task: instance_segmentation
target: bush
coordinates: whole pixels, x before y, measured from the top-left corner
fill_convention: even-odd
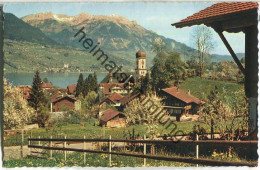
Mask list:
[[[193,127],[193,131],[188,134],[190,140],[196,140],[196,136],[197,134],[199,135],[199,139],[202,140],[208,139],[208,137],[206,135],[206,130],[202,127],[199,125],[194,125]]]

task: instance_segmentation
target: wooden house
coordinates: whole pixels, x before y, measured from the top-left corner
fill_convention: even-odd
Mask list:
[[[124,98],[123,97],[123,96],[117,93],[114,93],[106,97],[100,102],[99,103],[100,108],[101,110],[105,108],[107,108],[108,105],[113,105],[111,106],[119,107],[120,105],[120,99]]]
[[[132,91],[134,92],[130,93],[122,98],[120,100],[120,108],[119,110],[123,111],[124,109],[127,105],[128,104],[135,99],[140,97],[141,93],[138,91]]]
[[[206,103],[196,97],[191,95],[190,92],[185,92],[180,89],[177,87],[172,87],[170,88],[162,89],[159,95],[164,98],[162,100],[165,104],[164,108],[167,108],[168,112],[173,116],[176,116],[176,120],[179,121],[182,114],[186,113],[191,114],[196,114],[198,110],[199,106],[203,105]]]
[[[72,97],[67,95],[65,96],[61,96],[52,98],[51,101],[51,112],[61,112],[65,110],[71,110],[75,109],[76,110],[80,110],[80,101],[77,102],[77,99],[74,97]]]
[[[102,111],[102,116],[100,118],[100,124],[101,126],[112,127],[125,127],[126,125],[126,119],[124,114],[123,113],[116,110],[110,109],[108,109],[103,112]]]

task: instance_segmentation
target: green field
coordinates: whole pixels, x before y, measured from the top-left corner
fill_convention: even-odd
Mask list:
[[[243,84],[239,84],[232,82],[227,81],[211,80],[200,78],[189,78],[184,81],[184,82],[180,84],[180,89],[181,89],[187,92],[189,89],[192,96],[193,95],[201,99],[205,100],[205,96],[207,96],[210,92],[212,90],[217,86],[221,93],[223,90],[224,87],[226,91],[225,95],[230,96],[232,92],[234,92],[242,89],[243,90],[244,90],[244,86]]]
[[[36,138],[40,137],[43,138],[50,138],[50,136],[57,137],[64,137],[65,135],[69,138],[79,138],[83,139],[84,135],[88,138],[109,138],[110,134],[113,139],[121,139],[127,137],[129,140],[130,136],[129,133],[133,134],[133,128],[134,130],[135,136],[143,137],[145,134],[148,138],[150,136],[147,132],[147,126],[142,125],[138,125],[130,126],[123,128],[109,128],[107,127],[103,128],[99,126],[94,126],[94,121],[90,122],[85,122],[85,126],[81,126],[80,124],[70,124],[64,125],[57,127],[53,127],[48,130],[46,128],[32,129],[32,136]],[[5,135],[6,139],[4,141],[4,146],[20,145],[22,137],[21,134],[16,134],[12,135]],[[192,127],[198,122],[175,122],[177,127],[176,131],[181,130],[186,134],[192,131]],[[162,136],[170,132],[175,126],[173,125],[166,129],[165,126],[159,125],[158,128],[158,134],[156,135]],[[27,138],[29,137],[31,132],[28,130],[24,136],[25,140],[24,144],[28,144]],[[209,133],[211,129],[205,125],[201,125],[206,128]]]
[[[22,159],[13,160],[5,161],[3,162],[4,166],[5,167],[10,168],[27,166],[25,167],[62,167],[66,166],[68,167],[79,166],[86,167],[84,166],[95,167],[109,167],[109,159],[107,154],[97,154],[87,153],[86,156],[86,163],[84,164],[83,158],[83,154],[81,153],[76,153],[68,154],[67,159],[67,161],[64,161],[64,155],[61,153],[54,153],[53,158],[41,159],[28,158]],[[143,158],[139,158],[124,156],[120,156],[112,155],[112,167],[142,167],[143,165]],[[146,165],[147,167],[156,166],[195,166],[194,164],[190,164],[177,162],[166,161],[156,160],[147,159],[147,163]]]
[[[25,167],[23,166],[30,167],[109,167],[109,158],[108,154],[86,153],[86,161],[84,164],[84,157],[83,153],[78,153],[74,152],[66,155],[68,156],[65,162],[64,157],[64,153],[60,152],[54,152],[52,158],[50,158],[47,152],[47,157],[43,158],[29,158],[8,160],[3,162],[4,167],[8,168],[21,167]],[[143,167],[143,158],[132,157],[128,156],[115,155],[111,155],[111,167]],[[237,157],[233,152],[231,157],[227,156],[226,153],[216,153],[214,156],[214,154],[206,156],[200,155],[200,158],[215,160],[235,162],[248,162],[257,163],[257,159],[249,160],[242,158]],[[157,167],[161,166],[178,167],[187,167],[196,166],[196,164],[186,163],[171,161],[156,160],[150,159],[146,159],[146,167]],[[161,152],[156,152],[156,155],[166,156],[180,156],[175,154],[170,154],[166,151]],[[194,156],[190,157],[194,159]],[[198,165],[201,166],[206,166],[204,165]],[[139,150],[139,154],[141,153]]]

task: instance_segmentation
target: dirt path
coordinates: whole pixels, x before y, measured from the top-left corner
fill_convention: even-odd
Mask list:
[[[18,159],[22,158],[21,153],[21,146],[7,146],[9,147],[4,147],[4,160],[17,159]],[[67,148],[72,148],[83,149],[83,143],[78,143],[76,144],[71,144],[67,145]],[[28,155],[30,154],[29,149],[27,145],[23,146],[23,156],[24,158]],[[96,146],[91,143],[86,143],[86,149],[95,149]],[[31,148],[31,151],[43,152],[42,151],[41,149],[37,149]],[[63,147],[63,144],[58,144],[54,146],[57,147]]]
[[[16,159],[20,159],[21,157],[21,146],[7,146],[9,147],[4,147],[4,160]],[[23,156],[26,157],[29,153],[29,151],[28,146],[23,146]]]

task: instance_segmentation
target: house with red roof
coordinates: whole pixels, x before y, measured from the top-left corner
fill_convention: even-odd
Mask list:
[[[101,92],[103,96],[107,96],[111,94],[116,93],[123,95],[124,95],[128,94],[131,88],[125,85],[127,84],[124,83],[100,83],[99,86],[100,92]]]
[[[51,89],[53,87],[52,84],[53,83],[42,83],[42,87],[44,90]]]
[[[103,99],[103,100],[99,102],[99,105],[101,110],[105,108],[107,108],[108,105],[111,105],[116,107],[120,106],[120,98],[121,100],[124,96],[121,95],[117,93],[112,93],[114,94],[109,95]]]
[[[102,116],[100,118],[100,124],[101,126],[112,127],[125,127],[126,125],[126,119],[124,114],[123,113],[116,110],[110,109],[108,109],[103,112],[102,111]]]
[[[165,103],[164,109],[165,108],[167,108],[170,115],[175,116],[177,121],[181,121],[180,120],[181,115],[185,113],[188,114],[196,114],[200,106],[205,104],[205,102],[196,97],[191,95],[190,92],[186,92],[182,90],[177,87],[173,87],[169,88],[166,88],[161,90],[160,92],[160,96],[164,98],[163,99],[162,102]]]

